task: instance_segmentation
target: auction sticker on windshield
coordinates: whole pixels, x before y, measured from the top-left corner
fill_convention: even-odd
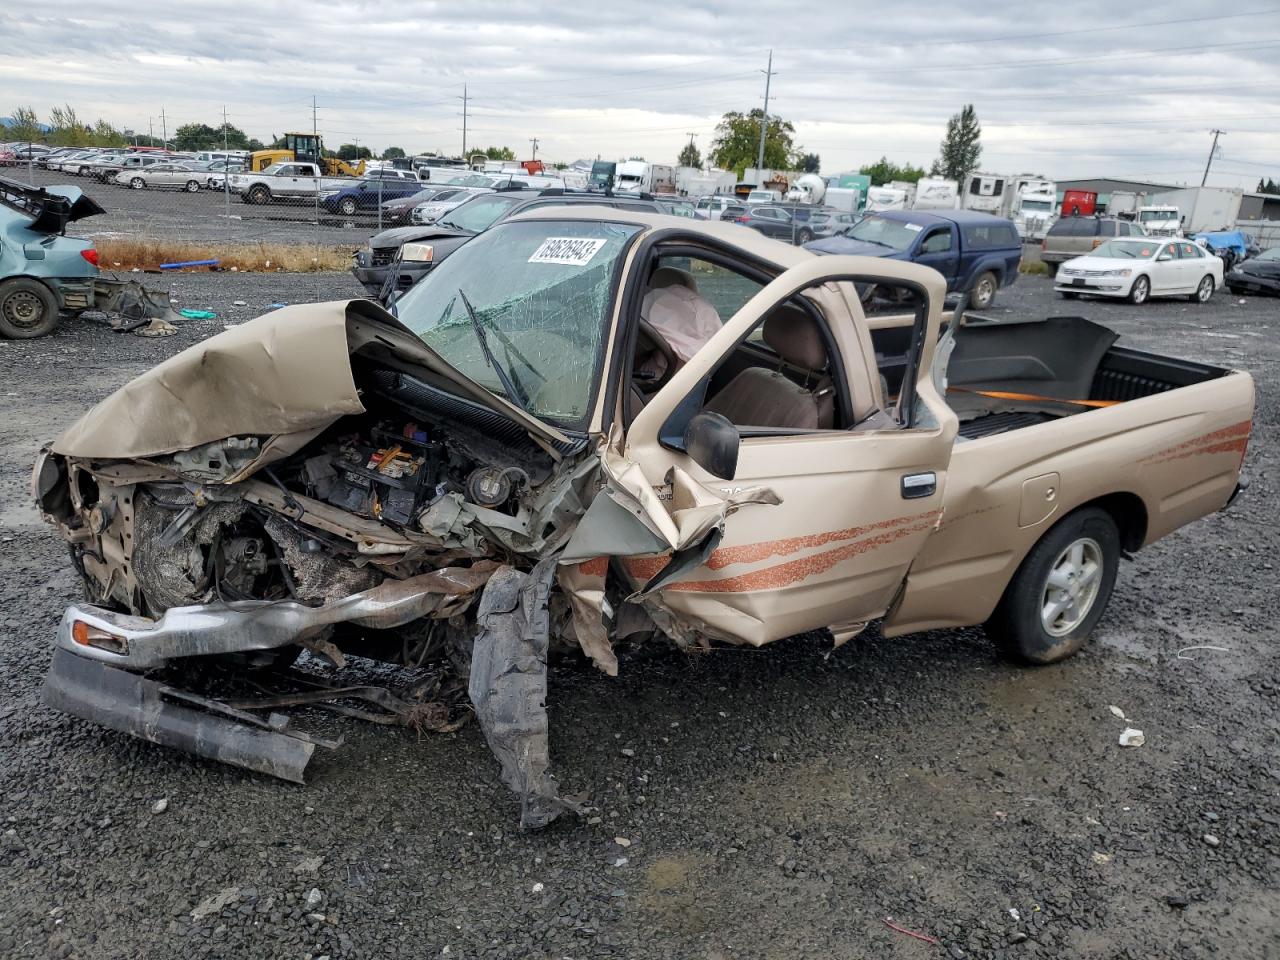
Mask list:
[[[599,251],[608,242],[604,239],[575,238],[571,237],[551,237],[546,239],[528,259],[528,263],[544,263],[580,266],[587,264]]]
[[[912,223],[908,223],[904,225],[907,230],[914,232],[918,232],[922,231],[924,226]]]

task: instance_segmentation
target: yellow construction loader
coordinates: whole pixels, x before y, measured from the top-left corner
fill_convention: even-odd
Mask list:
[[[285,133],[283,148],[254,151],[250,157],[249,172],[259,172],[274,164],[284,162],[309,162],[319,165],[326,176],[344,176],[357,177],[362,176],[365,170],[365,163],[362,159],[354,164],[338,158],[324,155],[322,139],[316,134],[302,133]]]

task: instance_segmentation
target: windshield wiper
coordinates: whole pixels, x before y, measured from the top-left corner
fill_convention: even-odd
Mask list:
[[[529,398],[525,393],[512,379],[506,370],[497,360],[491,349],[483,325],[465,292],[460,287],[457,292],[463,304],[476,335],[487,363],[495,372],[507,393],[508,397],[515,400],[523,411],[528,412]]]

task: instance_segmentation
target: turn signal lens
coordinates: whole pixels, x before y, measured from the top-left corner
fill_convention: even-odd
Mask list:
[[[127,641],[122,637],[114,635],[83,621],[73,621],[71,632],[73,641],[78,645],[96,648],[119,654],[127,653]]]

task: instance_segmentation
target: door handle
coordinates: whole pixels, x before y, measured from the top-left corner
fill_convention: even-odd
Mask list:
[[[901,476],[901,494],[903,499],[914,499],[932,496],[937,491],[937,480],[935,471],[908,474]]]

